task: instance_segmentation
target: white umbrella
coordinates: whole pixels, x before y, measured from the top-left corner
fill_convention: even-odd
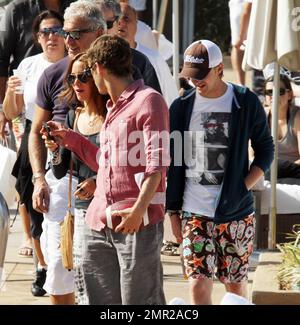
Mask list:
[[[175,81],[178,88],[179,88],[179,82],[178,78],[179,70],[179,0],[172,0],[172,21],[173,55],[173,77]],[[161,3],[158,22],[157,21],[157,0],[153,0],[153,26],[158,29],[159,34],[163,32],[164,25],[167,13],[168,5],[168,0],[162,0]]]
[[[244,58],[243,67],[247,71],[250,67],[261,70],[268,64],[274,62],[274,91],[272,113],[272,135],[274,139],[275,147],[275,154],[274,161],[271,168],[271,197],[269,219],[269,230],[268,245],[269,249],[274,249],[276,245],[276,194],[277,172],[277,136],[279,91],[280,85],[279,66],[281,65],[292,71],[300,71],[300,0],[253,0],[252,9],[248,31],[247,41]]]

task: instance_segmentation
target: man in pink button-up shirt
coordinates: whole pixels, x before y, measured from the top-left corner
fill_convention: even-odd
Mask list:
[[[83,269],[90,304],[164,304],[162,265],[160,259],[160,252],[163,236],[164,203],[166,170],[169,163],[168,147],[169,143],[169,120],[168,109],[162,96],[151,88],[144,85],[142,80],[134,81],[131,74],[131,54],[129,44],[118,36],[105,35],[95,41],[88,52],[91,71],[100,94],[109,94],[111,99],[107,104],[108,113],[100,135],[100,149],[72,130],[67,130],[53,122],[49,123],[53,130],[51,134],[60,139],[60,142],[74,152],[94,170],[98,170],[96,192],[86,214],[86,227]],[[130,198],[134,200],[130,208],[113,212],[109,211],[110,205]],[[107,218],[108,213],[113,218],[121,215],[121,222],[113,229]]]

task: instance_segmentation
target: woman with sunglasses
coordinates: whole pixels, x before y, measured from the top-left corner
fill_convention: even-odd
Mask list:
[[[66,86],[65,90],[61,93],[60,98],[66,100],[69,104],[77,102],[77,106],[75,110],[71,109],[67,115],[65,124],[69,128],[73,129],[85,137],[98,146],[99,146],[99,133],[106,115],[106,98],[99,94],[94,82],[84,54],[80,53],[71,61],[67,71],[65,82]],[[68,150],[64,148],[59,148],[57,144],[52,140],[43,135],[46,147],[51,151],[51,167],[56,178],[60,179],[65,176],[70,166],[71,158],[73,161],[73,174],[78,177],[78,184],[75,193],[75,209],[74,246],[73,253],[74,257],[75,273],[76,299],[76,304],[88,304],[88,300],[86,294],[82,269],[81,264],[83,244],[83,227],[85,220],[85,213],[93,197],[96,186],[96,174],[91,169]]]
[[[278,178],[300,178],[300,108],[295,106],[293,101],[294,97],[291,83],[287,75],[281,74],[280,77],[280,92],[278,112]],[[268,115],[268,120],[271,128],[272,105],[273,97],[274,77],[272,76],[265,81],[265,108]]]
[[[34,114],[35,105],[35,101],[37,94],[37,83],[43,71],[52,64],[62,59],[65,54],[64,40],[61,36],[61,32],[63,24],[63,17],[55,11],[47,10],[38,15],[34,20],[32,28],[35,42],[40,45],[42,49],[42,53],[26,58],[20,63],[17,70],[22,76],[22,80],[16,76],[11,76],[8,80],[6,93],[3,105],[3,109],[5,114],[8,119],[14,119],[22,113],[24,106],[26,120],[24,132],[17,160],[13,170],[13,174],[17,179],[16,188],[20,196],[20,211],[25,229],[29,227],[27,211],[30,217],[30,227],[34,248],[39,264],[37,267],[36,278],[32,285],[31,291],[34,296],[42,296],[47,292],[42,288],[46,278],[46,264],[40,246],[40,237],[42,230],[43,215],[32,208],[32,195],[33,191],[32,176],[32,169],[29,161],[28,146],[28,138]],[[32,238],[28,237],[23,247],[30,247]],[[23,94],[18,91],[21,84],[23,89]]]

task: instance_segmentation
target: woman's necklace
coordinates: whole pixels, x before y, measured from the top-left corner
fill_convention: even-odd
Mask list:
[[[100,116],[97,115],[93,116],[93,117],[89,119],[88,124],[90,127],[94,127],[96,123],[99,119],[99,117]]]
[[[87,106],[86,104],[83,108],[84,113],[85,117],[85,122],[83,123],[87,126],[92,129],[97,127],[98,129],[99,123],[102,119],[102,117],[100,115],[93,113],[94,114],[90,113],[89,115],[88,111],[89,111]]]

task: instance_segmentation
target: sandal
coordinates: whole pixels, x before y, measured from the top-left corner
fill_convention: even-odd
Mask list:
[[[18,256],[19,254],[19,256],[28,257],[32,257],[33,255],[33,248],[29,246],[23,245],[19,248]]]
[[[165,241],[161,250],[161,254],[168,256],[178,256],[180,255],[178,249],[179,245],[175,243],[169,241]]]

